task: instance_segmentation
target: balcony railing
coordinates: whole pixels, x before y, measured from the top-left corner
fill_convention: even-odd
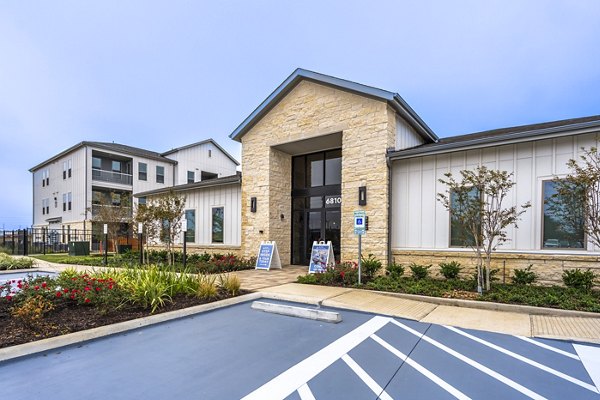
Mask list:
[[[127,185],[132,185],[132,175],[128,174],[119,173],[119,172],[108,171],[97,169],[92,169],[92,180],[107,182],[120,184]]]
[[[101,208],[106,207],[116,209],[121,207],[119,206],[112,206],[93,204],[92,207],[92,215],[93,217],[97,216]],[[130,218],[132,215],[132,209],[130,208],[121,214],[122,217]],[[115,210],[115,214],[117,214],[117,210]]]

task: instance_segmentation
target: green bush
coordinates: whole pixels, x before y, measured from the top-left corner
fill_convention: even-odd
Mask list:
[[[533,265],[531,263],[527,268],[523,269],[514,269],[513,283],[517,285],[529,285],[535,282],[537,278],[537,274],[531,270]]]
[[[382,262],[376,258],[373,254],[368,254],[368,258],[362,257],[361,262],[361,266],[362,272],[368,279],[372,278],[381,270],[382,266]]]
[[[497,276],[500,270],[498,269],[491,269],[490,272],[490,282],[500,281],[499,280],[499,278]],[[477,273],[476,269],[472,276],[473,281],[477,282],[477,277],[478,279]],[[482,269],[482,274],[485,276],[487,269],[488,268],[484,267]]]
[[[357,285],[358,281],[358,277],[357,262],[342,262],[322,272],[312,274],[308,274],[304,276],[298,276],[297,281],[299,283],[324,285],[347,286]]]
[[[421,265],[414,263],[413,263],[408,267],[411,269],[413,278],[416,280],[426,279],[429,275],[429,269],[433,266],[431,265]]]
[[[441,275],[443,276],[447,279],[457,279],[461,270],[462,270],[461,264],[455,261],[450,261],[452,262],[441,263],[439,264],[440,270]]]
[[[392,278],[397,278],[401,277],[404,273],[405,272],[405,268],[402,264],[397,264],[394,262],[386,267],[386,275],[390,276]]]
[[[0,270],[23,269],[33,268],[33,259],[26,257],[14,257],[4,253],[0,253]]]
[[[596,276],[594,272],[590,270],[583,271],[580,269],[574,269],[570,270],[565,270],[562,275],[563,283],[568,287],[575,288],[581,290],[589,291],[593,287]]]

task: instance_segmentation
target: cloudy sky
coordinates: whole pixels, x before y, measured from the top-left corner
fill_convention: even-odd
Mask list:
[[[280,83],[298,66],[400,93],[440,137],[523,124],[600,114],[600,0],[410,1],[212,1],[157,0],[129,1],[41,1],[5,0],[0,3],[0,163],[2,191],[0,198],[0,230],[31,225],[31,176],[27,169],[82,140],[113,141],[160,151],[212,137],[238,158],[241,148],[227,136]]]

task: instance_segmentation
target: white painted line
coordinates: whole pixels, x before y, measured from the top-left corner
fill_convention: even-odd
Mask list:
[[[456,398],[462,400],[471,400],[471,398],[443,380],[424,367],[401,352],[384,340],[375,334],[372,334],[371,338],[396,356],[432,381]]]
[[[454,327],[448,326],[444,327],[456,333],[472,340],[509,356],[525,363],[539,369],[575,384],[595,393],[599,393],[597,388],[595,386],[568,375],[530,359],[521,355],[470,334]]]
[[[288,396],[328,367],[385,325],[390,322],[390,318],[378,316],[376,316],[355,329],[319,351],[293,366],[243,398],[242,400],[283,400]]]
[[[557,348],[527,337],[523,336],[515,335],[514,337],[540,347],[554,352],[562,355],[579,361],[580,360],[578,356],[569,352]]]
[[[420,333],[394,319],[390,319],[392,323],[414,335],[421,337],[426,341],[442,350],[486,374],[518,391],[530,398],[538,400],[546,399],[546,398],[508,378],[501,374],[496,372],[485,366],[467,357],[427,336],[423,336]]]
[[[600,388],[600,347],[580,345],[578,344],[573,344],[574,347],[590,377],[595,384],[598,390]]]
[[[378,384],[374,381],[369,374],[357,364],[348,354],[342,356],[342,359],[353,371],[373,392],[376,395],[378,399],[387,400],[393,400],[393,398]]]
[[[302,400],[316,400],[312,392],[308,386],[309,385],[305,384],[298,389],[298,393],[301,399]]]

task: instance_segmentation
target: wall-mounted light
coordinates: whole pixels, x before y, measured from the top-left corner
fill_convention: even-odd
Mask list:
[[[250,210],[253,214],[254,213],[257,211],[257,198],[255,197],[251,197],[250,206]]]
[[[362,186],[360,187],[359,188],[359,197],[358,204],[362,206],[368,205],[367,204],[367,188],[366,186]]]

